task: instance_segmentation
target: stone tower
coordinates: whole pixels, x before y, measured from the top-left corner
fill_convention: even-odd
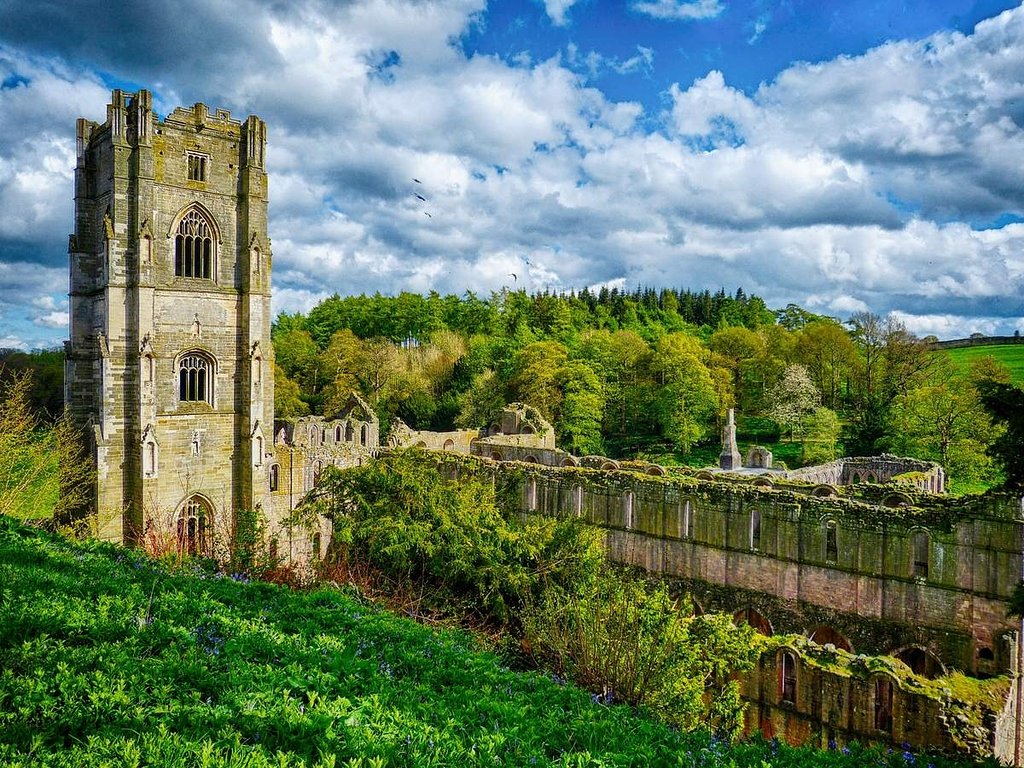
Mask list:
[[[267,233],[266,123],[251,115],[242,124],[222,109],[211,115],[205,104],[176,109],[162,121],[153,113],[151,93],[143,90],[131,95],[114,89],[104,124],[78,119],[74,233],[70,238],[70,340],[67,344],[66,406],[92,436],[97,473],[94,501],[103,537],[132,543],[156,535],[186,551],[212,552],[226,541],[238,510],[269,508],[268,469],[273,448],[273,383],[270,335],[270,246]]]

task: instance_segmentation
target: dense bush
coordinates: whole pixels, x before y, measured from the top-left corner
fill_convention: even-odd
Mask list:
[[[576,594],[549,592],[537,607],[527,612],[525,638],[538,657],[589,690],[599,692],[605,701],[620,700],[648,709],[666,722],[689,731],[703,724],[721,736],[734,736],[741,725],[742,702],[732,673],[752,668],[759,654],[754,631],[747,625],[735,626],[727,615],[717,614],[694,617],[690,608],[671,598],[663,585],[651,585],[636,577],[626,579],[621,571],[608,571],[589,590]]]
[[[344,564],[365,563],[372,566],[396,588],[410,590],[423,597],[427,608],[455,615],[475,614],[479,618],[505,623],[515,622],[522,606],[548,588],[575,589],[595,578],[603,560],[598,531],[576,519],[557,520],[537,517],[522,521],[499,509],[493,484],[475,478],[447,479],[438,468],[418,459],[414,452],[389,454],[368,464],[340,472],[328,469],[321,478],[318,510],[332,520],[334,528],[330,557]]]

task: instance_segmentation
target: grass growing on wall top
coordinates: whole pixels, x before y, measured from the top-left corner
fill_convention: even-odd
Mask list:
[[[16,767],[59,765],[262,766],[571,766],[837,766],[907,766],[904,754],[851,748],[848,752],[818,752],[759,741],[729,746],[702,733],[675,732],[625,707],[601,705],[583,691],[543,675],[512,672],[465,633],[438,632],[382,612],[349,595],[331,590],[300,592],[186,568],[171,572],[136,552],[101,543],[79,545],[0,519],[0,764]],[[942,768],[972,764],[929,756],[913,763]]]

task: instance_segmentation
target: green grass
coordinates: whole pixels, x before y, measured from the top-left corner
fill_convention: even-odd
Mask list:
[[[1003,345],[989,345],[942,350],[938,351],[947,354],[957,367],[966,371],[972,361],[985,356],[991,356],[1009,368],[1013,382],[1018,385],[1024,385],[1024,344],[1005,344]]]
[[[330,589],[294,592],[273,585],[244,582],[191,567],[171,571],[133,551],[101,543],[77,544],[0,518],[0,764],[7,766],[309,766],[364,768],[391,766],[725,766],[761,768],[765,765],[802,767],[907,766],[902,753],[851,748],[849,754],[789,748],[761,741],[727,746],[702,733],[678,733],[628,708],[596,704],[588,693],[541,674],[509,671],[497,656],[480,650],[472,636],[450,631],[438,632],[380,611],[355,597]],[[928,758],[936,768],[969,763]]]

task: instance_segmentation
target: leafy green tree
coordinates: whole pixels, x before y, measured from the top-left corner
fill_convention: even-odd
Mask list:
[[[733,395],[742,410],[750,407],[752,395],[757,394],[758,377],[755,361],[762,357],[765,351],[763,336],[745,327],[730,327],[715,332],[710,338],[708,345],[711,351],[715,354],[715,358],[730,374]]]
[[[847,331],[831,318],[807,322],[798,333],[794,351],[795,361],[804,365],[821,394],[823,403],[832,410],[840,406],[844,393],[844,385],[850,380],[856,369],[857,359],[857,349]]]
[[[501,410],[507,402],[504,387],[494,372],[488,369],[475,376],[469,389],[458,398],[459,411],[454,423],[461,428],[474,428],[491,425],[499,415]]]
[[[283,368],[274,364],[274,406],[276,415],[285,418],[309,414],[309,406],[301,398],[299,385],[287,376]]]
[[[556,371],[555,382],[562,392],[561,404],[555,427],[560,446],[577,455],[603,454],[603,444],[601,432],[605,402],[602,383],[592,369],[583,361],[567,361]]]
[[[707,351],[696,338],[683,334],[672,334],[661,338],[655,346],[652,367],[660,386],[654,401],[654,410],[664,435],[684,454],[709,433],[713,418],[718,411],[719,403],[713,380],[705,362]]]
[[[993,382],[983,386],[981,393],[981,403],[994,422],[1004,427],[1003,433],[996,438],[988,448],[989,455],[1003,468],[1006,486],[1015,489],[1024,488],[1024,389],[1013,385]]]
[[[743,707],[734,673],[752,668],[759,654],[753,631],[748,625],[735,626],[725,614],[694,617],[691,611],[671,598],[663,585],[649,586],[643,581],[612,570],[594,583],[594,588],[577,594],[549,591],[537,607],[528,612],[524,634],[535,654],[557,671],[607,699],[621,700],[654,712],[661,719],[681,729],[690,730],[703,726],[726,738],[739,732]]]
[[[509,388],[515,399],[535,407],[548,419],[554,423],[561,406],[562,393],[556,380],[557,371],[567,360],[568,352],[564,345],[555,341],[543,341],[533,343],[525,347],[517,356],[514,363],[514,372],[509,381]]]
[[[806,419],[821,407],[820,393],[811,378],[805,366],[794,364],[785,369],[770,402],[766,415],[792,436],[797,433],[803,439]]]
[[[986,413],[978,392],[964,376],[958,374],[947,358],[940,358],[939,368],[926,382],[896,397],[891,412],[891,446],[897,452],[940,462],[955,480],[976,481],[990,474],[990,463],[985,453],[995,429]]]
[[[805,418],[805,432],[802,447],[802,457],[805,464],[816,464],[831,461],[836,458],[838,438],[841,430],[840,422],[835,412],[825,407],[819,407]]]

